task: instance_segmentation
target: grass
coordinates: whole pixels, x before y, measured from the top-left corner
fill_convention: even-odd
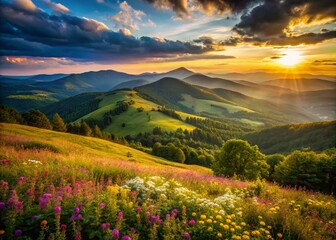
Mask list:
[[[9,239],[15,238],[20,239],[117,239],[116,229],[121,237],[127,235],[134,239],[190,239],[200,240],[205,239],[289,239],[302,239],[331,240],[336,238],[336,200],[331,196],[284,188],[260,181],[252,182],[245,182],[213,176],[210,170],[199,166],[191,166],[170,162],[124,146],[103,140],[12,124],[0,124],[1,134],[0,165],[0,238]],[[114,236],[110,233],[113,228]]]
[[[114,117],[113,123],[103,130],[116,133],[121,136],[131,135],[135,135],[141,132],[151,132],[153,128],[158,126],[167,131],[174,131],[178,128],[186,129],[190,131],[196,128],[194,126],[172,118],[166,115],[156,111],[152,111],[152,109],[157,109],[158,105],[154,103],[144,99],[137,95],[135,91],[129,90],[122,91],[113,92],[103,98],[103,99],[99,104],[99,109],[96,110],[88,114],[77,120],[77,121],[88,118],[101,119],[103,118],[105,112],[115,108],[118,101],[128,101],[133,100],[136,104],[131,105],[128,111]],[[193,116],[185,113],[181,114],[182,118]],[[142,112],[138,112],[137,109],[141,107],[145,110]],[[127,123],[125,127],[121,127],[123,123]],[[148,119],[148,113],[150,116],[150,122]]]
[[[250,112],[254,112],[254,111],[244,107],[238,106],[231,104],[220,102],[210,100],[198,99],[193,97],[189,95],[183,94],[183,101],[179,101],[179,103],[189,108],[193,108],[196,113],[203,113],[203,112],[219,116],[226,115],[222,113],[221,112],[221,108],[229,113],[233,113],[241,111]]]

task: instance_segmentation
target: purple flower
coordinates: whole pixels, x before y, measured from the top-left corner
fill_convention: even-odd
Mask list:
[[[172,210],[171,214],[174,216],[176,216],[178,212],[179,211],[175,209],[173,210]]]
[[[76,220],[77,220],[81,221],[83,218],[81,214],[78,215]]]
[[[25,179],[25,177],[21,176],[20,178],[19,176],[19,181],[24,181]]]
[[[74,212],[75,214],[79,214],[80,210],[80,209],[76,207],[75,209],[74,207]]]
[[[126,235],[122,237],[122,240],[133,240],[128,236]]]
[[[118,239],[119,237],[119,230],[118,229],[113,229],[112,232],[113,239],[114,238]]]
[[[171,215],[170,214],[166,214],[166,218],[169,219],[171,218]]]
[[[52,198],[52,194],[48,193],[44,193],[46,194],[43,194],[42,198]]]
[[[106,223],[102,223],[101,226],[102,230],[106,230]]]
[[[116,217],[117,221],[119,221],[123,219],[123,212],[119,212],[117,218]]]
[[[105,207],[105,203],[101,202],[99,205],[100,208],[104,208]]]
[[[142,210],[140,206],[136,208],[137,213],[138,212],[142,212],[140,211]]]
[[[190,238],[190,234],[187,232],[184,233],[184,238],[185,240],[189,240]]]
[[[56,206],[54,209],[54,210],[56,214],[60,214],[61,212],[61,207],[60,206]]]
[[[0,202],[0,209],[1,211],[5,209],[5,203],[4,202]]]
[[[189,225],[194,225],[196,223],[195,220],[191,219],[189,222]]]
[[[39,216],[35,215],[33,217],[32,215],[32,220],[35,221],[39,218],[37,217]]]
[[[22,234],[22,230],[18,229],[16,231],[15,229],[14,235],[17,236],[21,236]]]

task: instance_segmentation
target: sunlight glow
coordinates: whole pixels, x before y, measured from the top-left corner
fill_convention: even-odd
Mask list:
[[[288,49],[288,50],[282,53],[283,55],[278,61],[281,65],[285,66],[290,67],[294,66],[298,64],[302,61],[302,57],[298,51]]]

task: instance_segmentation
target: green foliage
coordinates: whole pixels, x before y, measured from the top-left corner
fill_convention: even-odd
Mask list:
[[[92,131],[92,136],[99,138],[103,138],[103,135],[100,128],[98,127],[100,126],[95,125]]]
[[[91,129],[85,121],[83,121],[81,122],[80,131],[80,135],[86,136],[90,136],[92,135],[92,131]]]
[[[19,123],[19,124],[23,122],[23,120],[21,114],[14,109],[13,108],[1,105],[0,108],[0,122],[15,123]]]
[[[30,110],[30,111],[23,114],[22,116],[24,120],[27,125],[37,127],[39,128],[52,129],[52,126],[49,120],[43,113],[38,110]]]
[[[50,119],[56,112],[67,122],[71,122],[75,121],[81,117],[97,109],[104,93],[84,93],[79,95],[65,99],[42,108],[41,107],[41,111],[45,113]]]
[[[274,180],[273,175],[275,171],[275,166],[276,166],[285,159],[285,156],[281,154],[274,154],[266,156],[266,161],[269,166],[270,166],[268,179],[270,180]]]
[[[56,113],[55,114],[53,118],[53,130],[62,132],[66,132],[66,126],[63,120],[59,115],[60,114]]]
[[[329,148],[335,147],[336,143],[336,137],[335,133],[336,125],[336,121],[332,121],[328,122],[321,122],[302,124],[294,124],[276,127],[245,135],[243,138],[253,145],[258,145],[261,151],[266,154],[272,154],[277,153],[288,154],[295,150],[302,150],[303,148],[307,148],[314,151],[321,151],[325,150]]]
[[[222,175],[230,177],[236,175],[240,178],[245,179],[255,179],[267,176],[269,167],[265,160],[265,156],[259,152],[258,146],[249,146],[248,142],[241,140],[233,139],[226,142],[223,146],[219,154],[217,155],[212,168],[216,175]]]
[[[275,168],[274,178],[282,185],[287,185],[299,187],[304,187],[310,189],[331,193],[335,192],[336,172],[336,155],[317,154],[314,152],[309,152],[295,151],[287,156],[284,161],[280,162]]]
[[[166,145],[162,145],[158,142],[156,143],[155,143],[152,150],[152,154],[158,156],[165,158],[169,160],[176,161],[174,162],[184,163],[184,162],[186,158],[184,152],[178,147],[177,147],[172,143],[170,143]]]

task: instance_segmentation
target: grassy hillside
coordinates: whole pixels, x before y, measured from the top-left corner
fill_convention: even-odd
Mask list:
[[[62,133],[28,126],[12,124],[0,123],[0,136],[2,144],[4,144],[4,148],[22,148],[27,149],[28,154],[23,151],[21,152],[17,152],[22,158],[21,159],[31,158],[40,160],[40,157],[45,157],[44,153],[50,158],[51,153],[55,154],[55,158],[61,160],[66,158],[71,159],[75,158],[82,159],[81,162],[92,161],[95,159],[104,159],[107,161],[114,161],[117,163],[124,161],[129,163],[134,166],[139,165],[163,166],[167,167],[172,166],[180,169],[191,170],[195,170],[201,173],[207,173],[211,170],[198,166],[193,166],[176,163],[164,160],[164,159],[151,155],[126,146],[100,139],[75,135],[67,133]],[[4,150],[0,153],[2,158],[6,157],[10,158],[18,156],[12,152],[10,153],[15,155],[13,156],[4,156]],[[132,157],[127,157],[128,152],[132,153]],[[21,154],[26,154],[28,155],[20,155]],[[42,161],[48,161],[47,159]]]
[[[147,80],[144,80],[140,79],[138,80],[133,80],[124,82],[117,85],[110,90],[114,90],[123,89],[129,88],[127,89],[132,89],[136,87],[142,86],[151,83]]]
[[[204,116],[220,118],[226,118],[240,122],[249,123],[255,126],[272,126],[279,124],[308,121],[313,121],[318,119],[305,113],[300,109],[288,105],[272,104],[269,102],[252,98],[242,94],[225,89],[210,89],[189,84],[183,81],[171,78],[165,78],[151,84],[136,88],[137,91],[146,96],[151,100],[163,105],[183,111]]]
[[[102,96],[101,100],[97,109],[78,119],[78,121],[89,118],[99,120],[103,118],[105,113],[117,107],[118,102],[123,101],[134,101],[127,111],[113,117],[113,122],[103,130],[105,131],[116,133],[121,136],[131,135],[135,135],[141,132],[151,132],[153,128],[158,126],[167,131],[174,131],[178,128],[193,130],[195,127],[184,122],[170,117],[160,112],[155,111],[159,105],[142,98],[135,91],[129,90],[124,90],[120,91],[117,91],[106,93]],[[191,115],[189,114],[178,112],[183,119]],[[137,109],[142,108],[141,112]],[[126,125],[123,127],[123,122]]]
[[[192,239],[196,240],[211,239],[286,239],[290,240],[299,239],[331,240],[335,238],[336,205],[334,197],[320,194],[281,188],[264,182],[244,182],[213,176],[208,169],[196,166],[189,166],[165,161],[127,147],[102,140],[12,124],[0,124],[1,136],[0,148],[1,166],[0,170],[1,196],[0,234],[2,239],[70,239],[111,239],[113,233],[114,239],[137,239],[141,240],[154,239]]]
[[[243,137],[244,139],[249,141],[253,145],[258,145],[262,152],[267,154],[282,153],[286,154],[299,149],[308,149],[316,151],[320,151],[334,147],[336,147],[336,137],[335,133],[336,129],[336,121],[332,121],[330,122],[320,122],[304,124],[295,124],[276,127],[259,131],[259,132],[248,134]]]

